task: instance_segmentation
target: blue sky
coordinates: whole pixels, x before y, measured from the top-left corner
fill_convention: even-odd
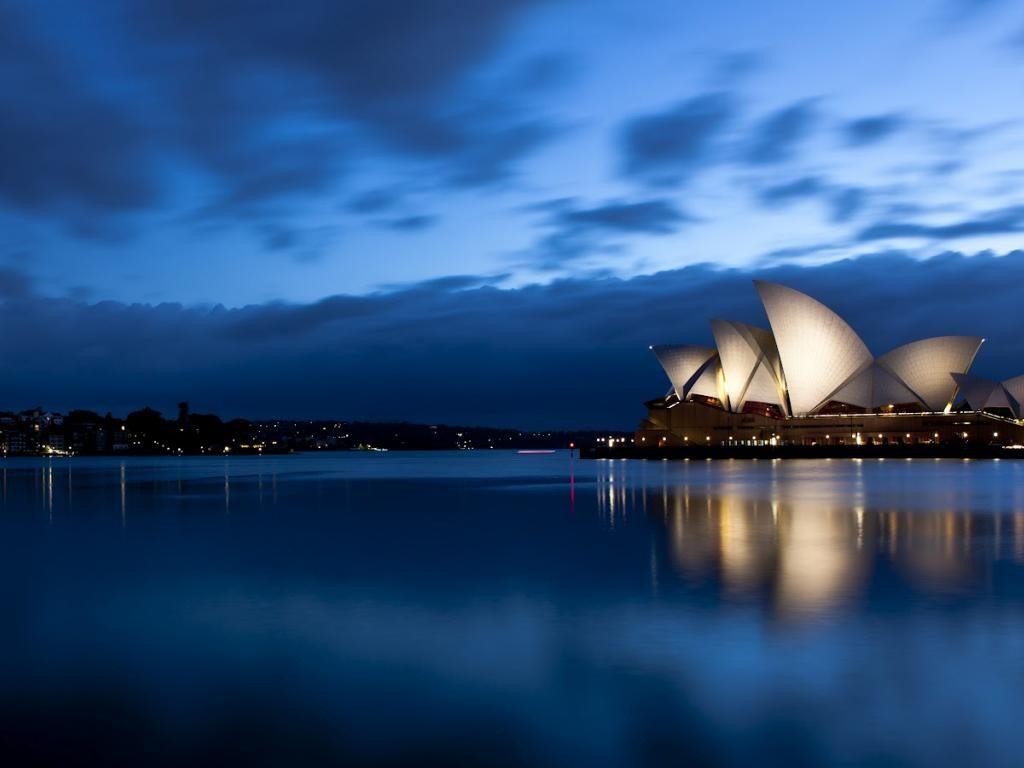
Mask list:
[[[886,225],[941,227],[994,216],[1016,205],[1024,172],[1014,166],[1024,135],[1018,104],[1024,72],[1024,11],[1007,2],[856,3],[484,2],[468,15],[457,2],[299,3],[167,2],[91,4],[44,0],[0,5],[12,44],[2,64],[9,109],[27,114],[8,130],[1,187],[5,257],[46,293],[128,301],[243,304],[277,299],[304,301],[454,274],[475,274],[513,285],[600,271],[629,276],[701,262],[738,267],[790,259],[819,262],[895,246],[925,257],[949,247],[1006,249],[1016,244],[1017,219],[974,237],[879,230]]]
[[[382,339],[375,332],[392,324],[396,297],[429,294],[438,301],[416,321],[441,327],[482,289],[516,306],[537,295],[552,303],[529,311],[555,323],[568,308],[559,299],[565,286],[594,294],[597,312],[603,288],[642,285],[651,274],[685,275],[688,268],[744,279],[782,268],[813,283],[832,273],[872,284],[882,257],[903,275],[931,273],[934,257],[1014,258],[1024,230],[1024,123],[1020,105],[1024,72],[1024,9],[1007,0],[829,3],[542,2],[433,0],[372,2],[199,0],[87,3],[68,0],[0,0],[0,84],[5,94],[0,140],[0,291],[9,312],[51,317],[56,308],[80,324],[106,310],[139,313],[154,330],[173,311],[209,324],[233,309],[263,312],[268,344],[282,308],[301,313],[334,301],[372,307],[371,329],[344,343],[405,346],[409,334]],[[315,403],[269,392],[249,409],[343,414],[327,395]],[[144,398],[156,373],[145,367],[110,405]],[[545,330],[502,328],[515,337],[479,342],[513,347]],[[690,315],[651,342],[678,342]],[[909,282],[900,301],[932,301]],[[39,379],[28,377],[16,397],[29,398]],[[95,337],[94,358],[118,354]],[[854,304],[853,324],[872,319]],[[458,350],[437,350],[438,367]],[[430,419],[430,402],[409,414]],[[634,382],[641,399],[653,378]],[[186,379],[201,403],[207,390]],[[862,269],[830,269],[847,259]],[[927,335],[938,320],[912,327]],[[220,395],[210,406],[231,407]]]

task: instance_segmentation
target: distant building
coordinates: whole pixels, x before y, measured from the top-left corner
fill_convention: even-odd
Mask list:
[[[111,441],[111,450],[115,452],[124,452],[131,449],[132,435],[123,426],[118,430],[114,430]]]
[[[13,454],[24,453],[29,450],[29,444],[24,434],[20,432],[15,432],[7,434],[7,444],[8,452]]]

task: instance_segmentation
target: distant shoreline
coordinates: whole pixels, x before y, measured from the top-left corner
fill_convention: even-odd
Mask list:
[[[169,418],[149,406],[128,414],[124,419],[78,408],[65,414],[37,408],[19,412],[0,411],[0,455],[50,456],[73,455],[182,455],[283,454],[308,451],[393,450],[552,449],[578,446],[609,438],[626,440],[626,432],[599,430],[532,430],[479,426],[463,426],[440,423],[380,422],[333,420],[268,420],[222,419],[215,414],[192,413],[187,402],[180,402],[177,414]]]
[[[580,449],[580,458],[587,459],[701,460],[741,459],[745,460],[800,459],[1024,459],[1024,449],[999,446],[979,446],[936,444],[896,445],[743,446],[641,447],[628,445],[618,446],[586,446]]]

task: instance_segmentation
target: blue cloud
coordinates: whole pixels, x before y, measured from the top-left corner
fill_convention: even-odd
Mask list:
[[[397,151],[428,159],[443,159],[452,170],[449,178],[457,184],[487,184],[509,175],[511,164],[556,132],[542,119],[526,113],[513,92],[496,102],[467,88],[464,76],[489,56],[505,28],[534,3],[526,0],[484,0],[467,6],[455,0],[426,0],[412,6],[399,0],[377,2],[302,0],[283,6],[263,3],[255,12],[251,4],[237,0],[159,0],[136,9],[137,26],[155,52],[191,54],[173,72],[170,94],[195,127],[193,149],[214,160],[234,152],[241,130],[249,142],[259,142],[266,128],[287,117],[310,120],[309,105],[314,105],[311,138],[323,130],[338,122],[360,126],[378,143]],[[536,59],[526,63],[517,80],[521,88],[533,88],[552,77],[551,68],[539,67]],[[221,107],[211,111],[209,99],[193,107],[196,92],[209,94]],[[345,132],[334,133],[335,153],[345,151]],[[254,80],[266,82],[259,99],[249,98]]]
[[[857,241],[864,242],[900,238],[912,238],[932,240],[952,240],[980,236],[1018,233],[1024,231],[1024,206],[1010,206],[948,224],[934,225],[896,220],[874,222],[857,233]]]
[[[745,156],[746,161],[754,165],[767,165],[781,163],[793,159],[801,144],[807,139],[818,120],[816,99],[800,101],[778,110],[765,117],[754,129]]]
[[[664,111],[632,118],[623,125],[620,134],[623,157],[622,170],[626,176],[657,185],[676,185],[686,183],[699,172],[716,163],[737,162],[757,166],[779,164],[792,160],[811,133],[818,120],[817,101],[813,99],[802,100],[775,111],[753,126],[739,148],[730,145],[730,132],[735,129],[738,115],[737,96],[727,92],[712,92],[695,96]]]
[[[792,202],[820,196],[828,189],[828,184],[823,178],[816,176],[805,176],[793,180],[769,186],[759,191],[758,197],[762,204],[771,207],[783,205]]]
[[[862,147],[877,143],[893,135],[906,126],[906,118],[900,114],[890,113],[862,117],[848,121],[840,129],[846,145],[853,147]]]
[[[683,223],[691,219],[666,199],[652,199],[639,201],[613,201],[589,208],[568,208],[559,212],[556,217],[559,222],[576,228],[661,235],[672,234]]]
[[[397,231],[406,232],[420,231],[434,226],[438,220],[437,216],[425,214],[412,214],[410,215],[385,220],[381,223],[386,227]]]
[[[533,210],[545,213],[543,224],[549,231],[541,240],[529,260],[535,266],[547,269],[563,267],[569,262],[592,254],[617,252],[621,247],[619,241],[622,236],[631,235],[663,236],[672,234],[695,219],[666,198],[637,200],[614,200],[590,207],[580,207],[574,199],[563,198],[533,206]]]
[[[0,4],[0,81],[3,85],[4,115],[0,123],[0,199],[20,209],[55,214],[83,232],[95,216],[134,211],[148,207],[158,199],[158,186],[147,137],[147,126],[136,118],[131,110],[98,92],[57,52],[47,45],[27,9]]]
[[[949,253],[923,261],[899,252],[886,252],[814,267],[778,266],[755,270],[694,266],[631,279],[581,278],[509,289],[489,287],[479,277],[465,276],[392,288],[365,296],[339,295],[308,304],[270,303],[237,308],[131,304],[47,298],[34,294],[26,278],[0,276],[0,285],[14,285],[0,302],[0,356],[19,362],[4,373],[6,406],[89,407],[122,413],[146,403],[168,411],[186,396],[197,410],[213,410],[227,416],[276,417],[350,417],[484,423],[518,426],[585,426],[631,428],[643,414],[642,400],[663,391],[666,383],[646,347],[653,343],[710,342],[707,317],[723,316],[760,324],[766,322],[750,280],[756,277],[788,283],[821,299],[849,320],[875,352],[924,336],[951,333],[977,334],[988,339],[975,366],[979,374],[1006,377],[1024,372],[1024,308],[1018,293],[1024,278],[1024,251],[1002,255]],[[466,392],[487,392],[487,397],[465,397]]]
[[[868,200],[868,192],[860,187],[838,185],[820,176],[810,175],[762,188],[757,194],[759,202],[767,208],[780,208],[796,202],[811,200],[819,200],[825,205],[831,221],[837,223],[849,221],[862,211]]]
[[[863,188],[850,186],[848,187],[836,188],[832,190],[829,201],[831,209],[831,220],[837,223],[841,223],[849,221],[862,211],[868,200],[868,193]]]
[[[376,153],[438,165],[438,180],[456,186],[495,185],[514,174],[517,161],[558,134],[559,128],[531,108],[531,93],[557,83],[569,66],[563,53],[510,64],[506,76],[472,84],[469,77],[493,54],[507,28],[537,3],[526,0],[484,0],[467,5],[456,0],[425,0],[419,3],[301,0],[282,5],[226,0],[158,0],[142,4],[118,1],[107,5],[101,20],[64,38],[47,33],[53,21],[45,8],[0,0],[0,76],[8,109],[0,126],[0,202],[54,216],[84,235],[114,230],[99,217],[147,211],[175,192],[174,183],[193,172],[188,194],[203,219],[248,220],[261,225],[290,216],[307,198],[337,193],[354,158]],[[100,57],[96,49],[117,50],[117,56]]]
[[[624,156],[623,170],[626,175],[661,184],[679,183],[687,180],[700,169],[711,163],[720,144],[723,133],[735,117],[734,98],[726,92],[700,94],[667,110],[633,118],[624,124],[621,131],[621,139]]]

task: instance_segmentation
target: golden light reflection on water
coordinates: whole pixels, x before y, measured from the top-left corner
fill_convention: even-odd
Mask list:
[[[611,464],[598,476],[598,508],[612,526],[640,511],[663,536],[663,549],[674,572],[685,582],[714,584],[726,599],[762,600],[781,616],[808,616],[837,611],[861,598],[870,589],[906,588],[921,594],[953,594],[982,587],[991,561],[1002,558],[1024,563],[1024,494],[1018,486],[1008,486],[998,498],[983,496],[994,492],[963,474],[947,485],[931,486],[925,503],[914,503],[929,476],[892,476],[867,473],[861,464],[845,465],[838,473],[803,467],[784,470],[775,464],[754,478],[738,469],[705,469],[702,463],[663,468],[661,482],[631,477],[640,501],[629,503],[630,478],[624,467]],[[977,509],[979,496],[996,508]],[[879,478],[889,485],[878,491]]]
[[[822,610],[843,602],[849,597],[863,570],[863,550],[858,548],[856,517],[843,510],[822,507],[817,504],[781,501],[776,535],[779,566],[775,591],[779,606],[783,611],[795,613]]]
[[[779,610],[790,613],[828,609],[847,598],[860,576],[862,558],[858,551],[858,526],[856,514],[822,505],[820,501],[787,497],[781,494],[766,500],[731,493],[695,496],[687,491],[669,495],[672,503],[662,513],[672,563],[681,574],[692,579],[718,579],[725,594],[739,597],[758,595],[769,589]]]

